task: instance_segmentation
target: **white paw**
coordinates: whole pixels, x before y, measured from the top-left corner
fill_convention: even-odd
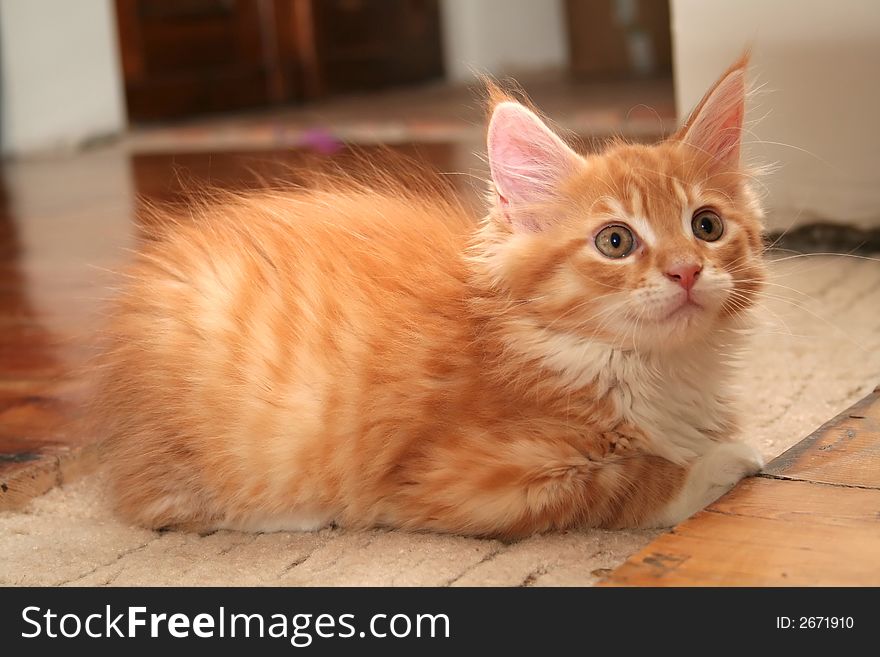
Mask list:
[[[751,446],[738,442],[732,442],[721,444],[693,463],[684,486],[678,495],[661,513],[656,524],[660,526],[670,526],[682,521],[713,502],[731,489],[744,477],[756,474],[762,469],[764,463],[760,454]]]
[[[760,454],[752,447],[746,444],[738,442],[722,443],[694,464],[693,474],[699,469],[699,474],[709,487],[720,489],[722,493],[730,489],[744,477],[756,474],[763,468],[764,462]],[[710,503],[721,494],[711,499]]]

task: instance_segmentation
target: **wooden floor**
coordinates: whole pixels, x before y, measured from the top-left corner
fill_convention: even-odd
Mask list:
[[[880,386],[874,392],[771,462],[759,476],[746,480],[712,506],[661,536],[614,571],[601,585],[608,586],[880,586]]]

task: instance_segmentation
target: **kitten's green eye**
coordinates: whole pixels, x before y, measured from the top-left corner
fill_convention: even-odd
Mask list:
[[[621,258],[629,255],[633,250],[635,243],[634,237],[630,229],[622,225],[611,225],[602,229],[597,235],[595,239],[595,243],[598,250],[604,255],[610,258]]]
[[[724,226],[722,220],[716,212],[703,209],[694,214],[692,221],[692,229],[695,236],[700,239],[709,242],[716,241],[721,237],[724,231]]]

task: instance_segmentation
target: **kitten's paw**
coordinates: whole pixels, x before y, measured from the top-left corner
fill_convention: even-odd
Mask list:
[[[661,513],[655,526],[669,526],[677,524],[710,504],[730,490],[744,477],[756,474],[764,467],[763,457],[752,447],[741,442],[732,442],[721,444],[698,460],[692,465],[684,486],[678,495]]]
[[[701,470],[698,474],[705,478],[705,483],[712,488],[718,488],[725,492],[731,488],[744,477],[756,474],[764,467],[763,457],[752,446],[739,442],[731,442],[719,445],[695,464],[694,471]],[[714,501],[718,496],[708,501]]]

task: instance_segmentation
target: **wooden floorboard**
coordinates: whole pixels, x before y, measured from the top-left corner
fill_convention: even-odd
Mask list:
[[[873,488],[880,488],[880,406],[878,389],[824,425],[818,430],[781,455],[766,467],[763,474],[780,478]]]
[[[745,480],[710,507],[661,536],[610,574],[602,586],[880,586],[880,388],[830,421],[769,464],[761,475]]]

